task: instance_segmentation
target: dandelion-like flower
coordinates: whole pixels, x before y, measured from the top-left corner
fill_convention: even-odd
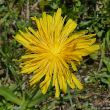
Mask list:
[[[38,29],[39,30],[34,30],[30,27],[27,29],[26,27],[26,33],[19,31],[20,33],[13,37],[27,49],[25,55],[21,57],[20,62],[22,63],[18,66],[21,67],[21,73],[29,73],[27,74],[33,73],[34,75],[32,79],[30,81],[30,86],[36,87],[34,86],[39,82],[41,78],[45,76],[45,77],[44,81],[40,83],[40,88],[43,94],[45,94],[46,93],[48,88],[51,81],[52,79],[52,86],[55,86],[56,90],[55,97],[59,97],[60,92],[60,88],[65,94],[67,90],[67,82],[71,88],[74,89],[76,84],[76,86],[80,89],[84,89],[80,82],[77,78],[70,70],[70,64],[75,72],[76,71],[77,71],[76,65],[81,63],[79,62],[83,60],[81,56],[86,56],[96,52],[94,51],[99,49],[99,45],[92,45],[96,40],[96,38],[90,39],[92,37],[96,35],[97,34],[84,35],[89,31],[84,31],[77,33],[71,34],[76,27],[77,25],[73,20],[69,19],[64,27],[64,22],[66,17],[63,18],[61,15],[61,9],[59,8],[53,17],[43,12],[42,18],[38,19],[35,17],[31,17],[31,19],[35,21],[37,25]]]

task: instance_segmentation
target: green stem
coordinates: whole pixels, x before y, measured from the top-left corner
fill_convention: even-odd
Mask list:
[[[69,89],[69,86],[67,86],[67,91],[69,98],[72,109],[73,110],[74,110],[72,101]]]
[[[101,58],[99,66],[97,73],[98,74],[101,68],[103,61],[103,59],[105,55],[105,37],[103,40],[102,51]]]

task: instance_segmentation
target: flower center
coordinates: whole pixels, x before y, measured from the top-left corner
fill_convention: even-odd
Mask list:
[[[52,49],[51,47],[51,53],[55,56],[59,54],[60,54],[61,50],[61,49],[57,47],[53,47]]]

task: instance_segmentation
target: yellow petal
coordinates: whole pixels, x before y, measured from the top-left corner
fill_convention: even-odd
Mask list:
[[[69,80],[71,79],[67,79],[67,81],[69,85],[73,90],[75,87],[74,83],[71,81]]]
[[[28,82],[30,82],[30,86],[32,86],[36,83],[38,83],[41,78],[45,75],[47,71],[43,72],[44,71],[40,71],[40,72],[33,76],[33,78]]]
[[[37,19],[35,15],[34,17],[29,17],[33,20],[36,20]]]
[[[88,32],[87,30],[85,31],[81,31],[83,32],[76,33],[71,36],[64,42],[59,46],[63,47],[65,45],[66,45],[70,42],[74,40]]]
[[[42,88],[44,86],[45,86],[46,83],[51,79],[49,75],[47,73],[45,79],[43,82],[41,82],[39,87]]]
[[[55,64],[53,76],[53,81],[52,86],[55,86],[55,81],[57,77],[57,65]]]
[[[76,28],[77,24],[73,21],[70,19],[69,19],[66,25],[62,31],[61,36],[61,41],[59,42],[63,43],[68,37],[71,32]]]
[[[44,95],[46,93],[50,83],[51,79],[50,77],[49,77],[45,79],[40,85],[41,90]]]
[[[77,69],[74,63],[72,61],[70,62],[74,71],[77,71]]]
[[[29,43],[33,41],[28,37],[27,37],[26,33],[23,33],[20,29],[19,31],[23,38],[24,37]]]
[[[68,65],[63,58],[59,55],[58,57],[62,64],[68,69],[69,69],[69,66]]]
[[[83,60],[81,55],[76,55],[78,54],[74,55],[76,54],[69,56],[68,56],[71,60],[80,61],[82,61]]]
[[[39,66],[39,65],[35,66],[32,67],[28,68],[27,68],[21,71],[20,73],[25,73],[29,72],[30,73],[37,69]]]
[[[85,35],[80,37],[79,39],[81,40],[82,38],[82,40],[90,38],[94,36],[96,36],[96,34],[88,34],[90,35]]]
[[[79,80],[77,78],[74,74],[72,74],[72,78],[74,82],[79,89],[83,89],[83,87]]]
[[[58,25],[61,17],[61,10],[62,9],[58,8],[55,18],[55,27]]]
[[[78,41],[77,45],[75,49],[81,49],[86,48],[93,44],[96,40],[96,38],[93,39],[87,40],[85,40],[80,42],[80,39],[79,42]]]
[[[62,76],[58,75],[58,80],[60,88],[61,90],[63,87],[63,81]],[[60,72],[59,71],[59,73],[60,73]]]
[[[96,52],[94,51],[100,49],[100,46],[98,45],[94,45],[80,50],[73,51],[71,54],[79,55],[86,56],[90,54],[92,54]]]
[[[67,94],[66,93],[67,89],[67,83],[65,78],[64,77],[63,75],[62,77],[62,89],[63,93]]]
[[[30,81],[31,82],[33,83],[30,84],[34,85],[33,84],[38,81],[47,73],[48,73],[48,69],[50,68],[46,67],[44,71],[42,70],[38,73],[36,73]],[[32,81],[33,81],[34,82],[32,82]]]
[[[43,12],[43,22],[45,27],[47,27],[47,17],[46,12]]]
[[[22,35],[17,34],[16,36],[13,36],[15,40],[16,39],[18,42],[22,43],[22,42],[26,43],[30,44],[29,43],[26,39],[21,36]]]
[[[55,82],[55,86],[56,90],[55,95],[56,98],[59,98],[60,93],[58,83],[58,79],[56,78]]]

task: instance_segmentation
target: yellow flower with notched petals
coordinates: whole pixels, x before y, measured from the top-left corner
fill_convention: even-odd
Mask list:
[[[36,87],[34,86],[39,82],[41,78],[45,76],[45,77],[44,81],[40,83],[40,88],[43,94],[45,94],[46,93],[48,88],[51,81],[52,79],[52,86],[55,86],[56,90],[55,97],[58,98],[60,93],[59,88],[65,93],[66,93],[67,89],[67,82],[71,88],[74,89],[76,84],[79,89],[83,89],[83,87],[79,81],[76,77],[69,69],[69,65],[71,65],[74,71],[77,71],[76,65],[81,63],[79,62],[82,61],[82,56],[86,56],[96,52],[94,51],[99,49],[99,45],[92,45],[96,40],[96,38],[90,39],[91,37],[95,36],[95,34],[85,35],[88,31],[84,31],[70,35],[76,27],[77,25],[73,20],[69,19],[65,26],[63,25],[66,17],[63,18],[61,15],[61,9],[59,8],[52,18],[49,14],[48,16],[44,11],[42,18],[38,19],[35,17],[30,17],[36,22],[38,29],[37,31],[33,30],[30,26],[26,31],[28,33],[23,33],[22,31],[18,31],[21,33],[14,36],[13,36],[16,40],[24,46],[25,46],[27,50],[25,55],[20,58],[22,59],[17,61],[23,62],[20,65],[21,69],[21,73],[27,73],[29,74],[33,72],[34,76],[33,77],[30,81],[30,86]]]

